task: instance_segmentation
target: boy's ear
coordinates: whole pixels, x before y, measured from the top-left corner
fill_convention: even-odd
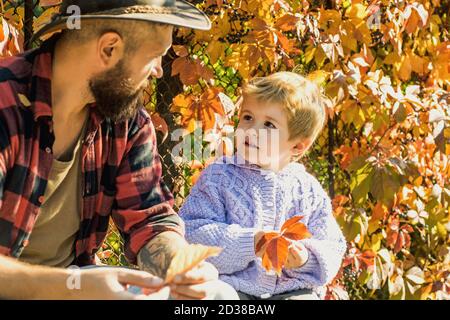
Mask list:
[[[302,139],[302,140],[296,143],[292,149],[292,153],[294,157],[301,157],[310,147],[312,143],[313,142],[309,139]]]

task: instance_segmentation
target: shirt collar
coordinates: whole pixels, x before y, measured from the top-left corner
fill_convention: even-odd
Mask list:
[[[29,96],[31,107],[35,121],[42,117],[52,117],[51,100],[52,95],[51,90],[52,60],[53,50],[56,39],[52,37],[51,39],[44,42],[40,48],[34,50],[29,54],[33,57],[32,62],[31,79]]]

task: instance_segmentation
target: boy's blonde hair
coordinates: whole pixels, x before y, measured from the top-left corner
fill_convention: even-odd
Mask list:
[[[313,82],[296,73],[290,72],[278,72],[269,76],[253,78],[243,89],[244,97],[251,96],[259,101],[278,103],[284,106],[288,116],[288,128],[290,140],[298,138],[306,139],[310,139],[312,144],[323,128],[325,121],[325,107],[319,87]]]

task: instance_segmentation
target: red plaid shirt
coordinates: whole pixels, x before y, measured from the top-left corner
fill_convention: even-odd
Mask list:
[[[134,119],[116,124],[96,113],[95,105],[90,105],[90,118],[82,149],[82,175],[83,187],[81,222],[75,246],[76,256],[74,263],[81,266],[94,263],[94,255],[104,241],[111,216],[125,241],[125,254],[131,263],[136,263],[137,252],[154,236],[165,231],[184,233],[183,222],[172,209],[173,197],[161,179],[161,164],[157,148],[155,129],[146,111],[142,107]],[[51,87],[52,53],[57,36],[44,43],[41,47],[10,58],[0,59],[0,254],[19,257],[27,243],[41,206],[53,158],[52,149],[54,138],[52,130]]]

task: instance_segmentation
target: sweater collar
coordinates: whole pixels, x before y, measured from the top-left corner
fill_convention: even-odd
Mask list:
[[[235,156],[229,157],[224,157],[218,161],[220,161],[223,163],[229,164],[254,171],[264,176],[269,177],[273,177],[285,175],[290,175],[298,173],[305,170],[304,166],[302,164],[295,162],[291,162],[278,172],[275,172],[271,170],[264,169],[257,165],[249,162],[237,154],[233,155]]]

